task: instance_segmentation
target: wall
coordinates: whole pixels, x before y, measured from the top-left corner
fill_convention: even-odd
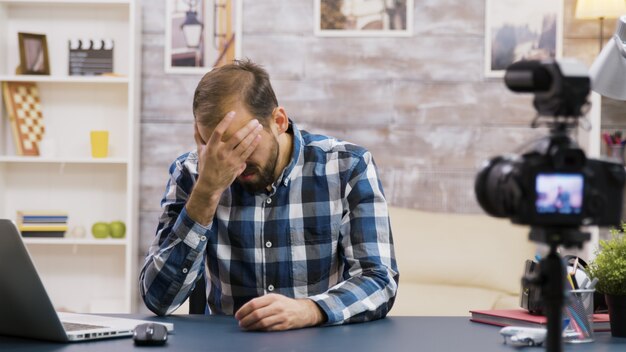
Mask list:
[[[313,0],[245,0],[243,6],[243,55],[265,66],[269,72],[280,103],[301,128],[338,137],[365,146],[371,150],[379,168],[387,198],[392,205],[442,212],[481,213],[473,192],[474,175],[482,161],[492,156],[516,149],[526,141],[546,133],[527,127],[534,115],[530,96],[513,94],[504,87],[501,79],[488,79],[483,76],[485,0],[415,0],[414,36],[407,38],[320,38],[313,35]],[[159,203],[167,178],[167,169],[175,157],[194,148],[191,107],[193,92],[201,76],[167,75],[163,73],[164,1],[143,0],[143,82],[141,157],[141,242],[138,258],[142,259],[153,236],[160,210]],[[598,52],[598,22],[573,19],[575,0],[565,0],[564,57],[578,57],[589,66]],[[605,119],[603,128],[626,128],[626,122],[618,117],[622,103],[608,102],[605,110],[612,115]],[[614,20],[608,20],[605,26],[605,39],[614,32]]]

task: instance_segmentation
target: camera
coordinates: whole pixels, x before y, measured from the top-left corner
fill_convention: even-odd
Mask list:
[[[583,151],[568,134],[576,126],[588,105],[587,98],[590,91],[590,81],[585,66],[575,61],[543,61],[520,61],[508,67],[505,74],[505,84],[513,91],[534,93],[533,104],[538,113],[530,126],[537,127],[543,124],[551,129],[549,135],[528,144],[521,153],[495,157],[488,161],[476,176],[475,191],[480,206],[489,214],[496,217],[509,217],[513,223],[532,226],[529,236],[530,241],[545,243],[549,246],[549,253],[541,258],[538,266],[524,276],[521,287],[534,291],[533,297],[539,296],[547,319],[546,350],[550,352],[562,352],[562,335],[563,327],[562,312],[565,302],[565,268],[557,250],[560,245],[567,247],[577,246],[581,249],[584,242],[590,239],[590,233],[578,230],[583,225],[597,225],[604,226],[619,225],[621,218],[623,190],[626,177],[623,164],[606,160],[588,159]],[[527,299],[525,308],[531,308]]]
[[[516,92],[530,92],[535,94],[533,103],[538,114],[532,126],[541,118],[548,118],[546,124],[550,129],[550,135],[530,143],[518,154],[498,156],[488,161],[479,172],[475,181],[475,192],[480,206],[489,214],[495,217],[509,217],[513,223],[538,227],[577,227],[583,225],[611,226],[619,224],[621,219],[623,191],[626,175],[622,164],[606,160],[588,159],[583,151],[569,135],[570,130],[577,125],[584,109],[588,105],[587,98],[590,91],[590,81],[585,67],[575,61],[521,61],[508,66],[505,76],[505,82],[508,88]]]

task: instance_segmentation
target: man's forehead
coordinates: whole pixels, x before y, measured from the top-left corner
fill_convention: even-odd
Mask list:
[[[243,113],[239,110],[236,114],[234,119],[224,134],[224,136],[227,140],[229,138],[238,131],[245,126],[248,122],[252,120],[253,118],[251,115]]]
[[[224,141],[228,139],[247,124],[251,120],[253,119],[253,116],[241,111],[237,111],[234,119],[229,126],[223,135],[222,141]],[[202,137],[207,140],[208,140],[213,132],[217,126],[206,128],[201,128],[204,132],[205,136]]]

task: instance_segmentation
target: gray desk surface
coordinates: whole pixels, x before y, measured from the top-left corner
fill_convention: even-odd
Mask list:
[[[143,315],[115,315],[118,316],[171,322],[175,324],[175,333],[171,334],[165,347],[135,347],[131,338],[124,338],[67,344],[60,344],[6,337],[0,337],[0,351],[109,351],[120,352],[128,350],[215,351],[340,351],[344,352],[369,351],[385,352],[398,351],[520,351],[503,343],[498,327],[470,322],[468,317],[391,317],[373,322],[332,327],[312,328],[283,332],[264,333],[260,332],[245,332],[240,330],[234,318],[221,316],[171,316],[166,318],[150,317]],[[612,338],[609,332],[596,334],[596,342],[576,345],[566,344],[564,351],[626,351],[626,339]],[[525,351],[539,351],[545,348],[532,348]]]

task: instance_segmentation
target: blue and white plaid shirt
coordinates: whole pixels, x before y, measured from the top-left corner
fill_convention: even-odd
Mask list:
[[[310,298],[326,313],[328,325],[374,320],[385,316],[392,307],[398,287],[398,274],[386,202],[371,154],[364,148],[328,137],[301,131],[292,122],[290,128],[294,138],[292,160],[273,185],[272,192],[251,194],[235,182],[222,194],[213,222],[206,227],[194,222],[186,213],[185,206],[197,179],[198,152],[190,152],[177,158],[170,168],[170,177],[162,203],[163,211],[154,241],[149,250],[140,277],[140,290],[146,306],[158,315],[169,314],[186,300],[200,275],[206,274],[208,308],[212,314],[233,314],[249,300],[271,292],[294,298]]]

